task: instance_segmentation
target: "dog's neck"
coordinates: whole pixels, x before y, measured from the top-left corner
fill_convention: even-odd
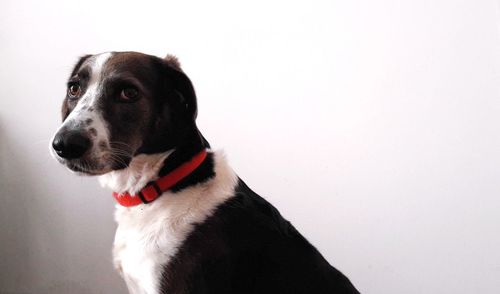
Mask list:
[[[205,139],[200,135],[201,141],[197,144],[191,144],[182,146],[178,148],[162,152],[151,154],[141,154],[134,156],[127,168],[120,170],[113,171],[99,177],[99,180],[102,186],[108,188],[117,193],[123,193],[127,192],[132,195],[140,191],[148,183],[168,174],[179,166],[188,161],[199,152],[209,146]],[[194,171],[173,186],[170,190],[175,192],[192,185],[205,181],[214,175],[213,154],[209,152],[203,163]]]
[[[165,160],[173,151],[166,151],[168,152],[153,154],[141,154],[134,157],[127,168],[110,172],[99,177],[99,181],[103,187],[108,188],[118,193],[130,192],[128,193],[134,194],[141,190],[147,183],[158,178],[159,172],[162,167]]]

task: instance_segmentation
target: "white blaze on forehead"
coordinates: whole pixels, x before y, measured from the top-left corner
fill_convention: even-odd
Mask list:
[[[79,112],[83,108],[92,106],[92,107],[96,106],[96,102],[102,92],[104,86],[102,82],[103,72],[106,63],[112,55],[112,53],[104,53],[92,57],[86,62],[90,67],[90,75],[87,88],[85,92],[78,103],[76,107],[72,113],[76,111]]]
[[[65,127],[72,128],[95,129],[98,137],[90,139],[100,141],[104,140],[108,142],[108,130],[105,122],[97,106],[99,97],[102,97],[102,93],[104,89],[103,78],[103,74],[106,64],[114,53],[103,53],[98,55],[93,56],[86,60],[82,66],[88,66],[90,70],[89,80],[83,96],[79,100],[76,106],[62,124],[61,128]],[[90,120],[92,121],[89,126],[85,123]]]
[[[63,125],[67,124],[75,124],[90,118],[89,116],[95,116],[94,112],[89,112],[87,108],[91,107],[95,108],[97,100],[103,90],[102,77],[103,70],[106,63],[112,55],[112,53],[104,53],[90,57],[82,66],[90,66],[90,74],[88,84],[83,95],[79,100],[76,106],[65,120]]]

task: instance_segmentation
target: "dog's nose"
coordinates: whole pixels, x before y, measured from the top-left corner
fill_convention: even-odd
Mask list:
[[[56,134],[56,135],[52,143],[53,148],[60,157],[68,159],[75,159],[80,157],[90,148],[91,144],[90,139],[79,131],[67,131],[65,132]]]

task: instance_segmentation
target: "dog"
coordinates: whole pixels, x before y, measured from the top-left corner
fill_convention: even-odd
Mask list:
[[[51,153],[61,163],[78,174],[98,176],[101,184],[111,189],[117,202],[115,217],[118,224],[113,249],[113,264],[123,277],[130,293],[136,294],[241,293],[359,293],[347,277],[330,265],[320,253],[269,203],[250,189],[230,168],[223,154],[212,150],[196,125],[197,101],[193,86],[174,55],[162,58],[135,52],[110,52],[84,56],[76,63],[67,83],[67,93],[62,105],[63,122],[52,139]]]

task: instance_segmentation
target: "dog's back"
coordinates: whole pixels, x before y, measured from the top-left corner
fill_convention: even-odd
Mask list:
[[[309,293],[358,293],[349,280],[340,272],[331,266],[315,248],[267,201],[255,193],[240,179],[235,189],[235,195],[217,208],[214,214],[202,223],[198,224],[186,240],[173,260],[164,267],[162,293]]]

